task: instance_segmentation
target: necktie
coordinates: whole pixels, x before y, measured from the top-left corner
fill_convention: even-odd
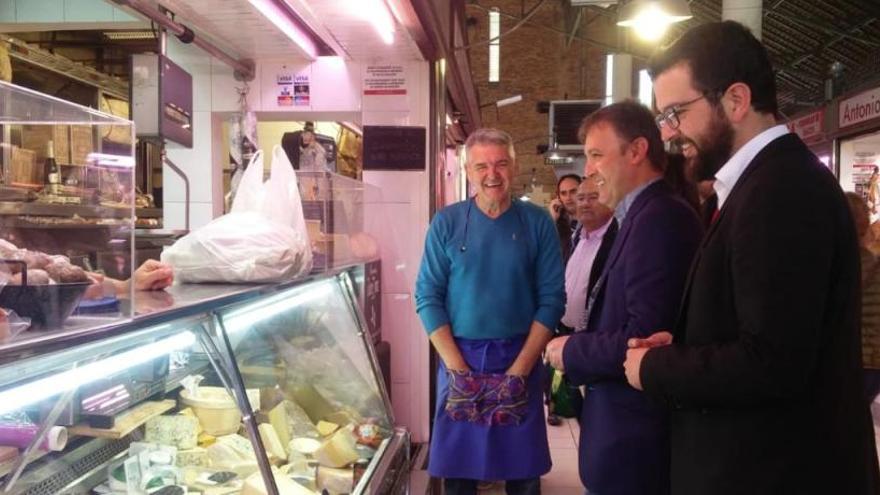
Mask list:
[[[713,212],[711,219],[711,223],[710,225],[715,223],[718,219],[720,215],[720,210],[716,207]]]

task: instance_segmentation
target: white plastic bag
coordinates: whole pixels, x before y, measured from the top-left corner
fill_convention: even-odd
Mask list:
[[[263,155],[261,151],[255,154],[243,175],[230,213],[222,216],[184,237],[162,252],[161,260],[173,266],[176,279],[182,282],[219,282],[238,283],[283,281],[311,271],[312,254],[301,203],[296,175],[283,149],[277,145],[273,149],[270,179],[263,183]]]

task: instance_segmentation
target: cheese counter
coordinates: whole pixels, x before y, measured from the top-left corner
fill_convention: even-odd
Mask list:
[[[124,321],[96,316],[72,316],[63,328],[48,332],[28,332],[0,346],[0,473],[3,490],[11,493],[180,494],[372,494],[405,492],[409,458],[409,434],[394,426],[393,415],[369,334],[356,299],[351,271],[344,269],[301,281],[269,286],[176,285],[166,293],[135,294],[133,317]]]

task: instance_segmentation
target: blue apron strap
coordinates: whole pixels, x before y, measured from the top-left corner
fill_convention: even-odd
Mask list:
[[[479,372],[484,374],[485,370],[485,364],[488,352],[488,350],[492,343],[492,341],[488,341],[490,342],[486,342],[483,346],[483,349],[482,356],[480,364],[480,368]]]

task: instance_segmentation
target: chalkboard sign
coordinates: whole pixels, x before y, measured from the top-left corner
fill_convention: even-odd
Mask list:
[[[363,170],[424,170],[426,166],[426,129],[422,127],[375,126],[365,126],[363,140]]]

